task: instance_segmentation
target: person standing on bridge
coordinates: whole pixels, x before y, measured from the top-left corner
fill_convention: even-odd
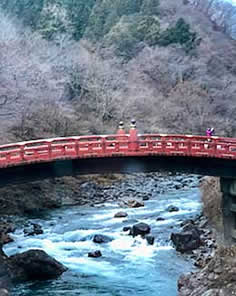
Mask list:
[[[214,132],[214,128],[207,128],[206,132],[206,136],[208,137],[207,141],[210,142],[211,142],[211,137],[212,137]],[[210,148],[208,144],[206,144],[206,148]]]
[[[209,137],[213,136],[214,130],[214,128],[207,128],[206,132],[206,136]]]

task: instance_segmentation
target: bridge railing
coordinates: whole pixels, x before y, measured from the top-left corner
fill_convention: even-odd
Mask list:
[[[82,136],[61,138],[31,141],[5,145],[0,146],[0,167],[43,161],[52,161],[57,159],[74,158],[99,157],[122,156],[142,156],[155,155],[178,156],[207,157],[225,158],[236,159],[236,139],[213,137],[209,138],[204,136],[186,135],[145,134],[137,135],[133,130],[133,134],[123,134],[87,136]]]

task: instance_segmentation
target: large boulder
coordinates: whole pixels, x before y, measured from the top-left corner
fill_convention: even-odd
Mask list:
[[[145,236],[147,234],[149,234],[151,229],[149,225],[145,223],[141,222],[142,223],[138,223],[134,225],[133,226],[130,231],[130,234],[134,237],[138,235]]]
[[[66,267],[42,250],[30,250],[19,254],[17,254],[9,257],[9,261],[11,265],[12,271],[16,280],[20,281],[33,280],[45,280],[49,279],[56,278],[68,269]]]
[[[176,250],[182,253],[186,252],[199,248],[201,244],[200,233],[200,231],[196,228],[192,228],[192,230],[180,232],[181,233],[172,233],[171,235],[171,239],[176,248]]]

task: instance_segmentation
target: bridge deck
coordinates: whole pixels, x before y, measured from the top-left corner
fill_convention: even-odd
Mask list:
[[[182,156],[198,158],[236,159],[236,139],[232,138],[213,137],[209,138],[204,136],[184,135],[143,134],[137,136],[135,140],[128,134],[116,135],[80,136],[30,141],[10,144],[0,146],[0,168],[30,164],[40,162],[50,162],[55,160],[66,159],[102,158],[111,157],[128,157],[132,156],[136,157],[153,156]]]

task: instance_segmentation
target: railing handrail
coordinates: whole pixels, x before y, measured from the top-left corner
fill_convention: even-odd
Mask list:
[[[211,157],[236,160],[236,139],[220,137],[215,136],[211,137],[195,135],[167,134],[127,134],[98,135],[80,136],[62,137],[46,139],[41,139],[0,145],[0,167],[10,166],[42,161],[53,161],[58,159],[71,158],[107,157],[116,156],[143,156],[154,155],[204,157]]]

